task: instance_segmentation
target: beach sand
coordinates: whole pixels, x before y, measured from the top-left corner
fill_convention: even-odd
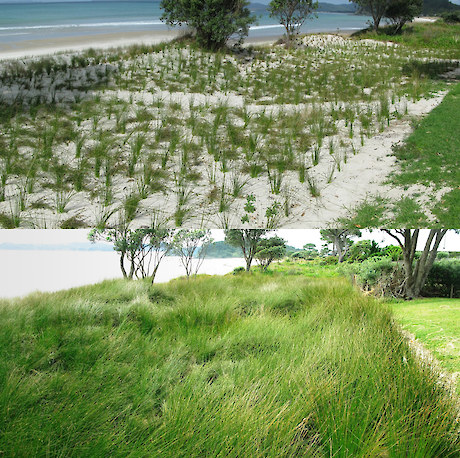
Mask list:
[[[21,41],[13,44],[9,43],[0,43],[0,59],[9,59],[22,58],[30,56],[39,56],[50,55],[63,52],[75,52],[84,50],[90,48],[107,49],[109,48],[127,46],[135,44],[155,44],[173,39],[179,36],[180,31],[172,31],[131,32],[100,34],[54,39],[30,40]]]
[[[403,119],[393,119],[385,129],[369,138],[349,140],[349,131],[343,120],[337,126],[337,132],[331,138],[336,146],[343,142],[343,151],[337,150],[338,158],[329,153],[327,144],[322,145],[321,162],[315,165],[314,179],[321,196],[312,197],[307,183],[299,180],[297,171],[286,171],[285,176],[285,193],[291,209],[281,223],[283,228],[321,228],[339,217],[345,217],[368,197],[374,195],[396,199],[405,191],[386,185],[387,175],[394,170],[396,160],[392,153],[393,146],[404,141],[412,130],[411,120],[426,115],[443,100],[446,92],[441,92],[431,98],[415,101],[402,97],[389,105],[390,112],[406,113]],[[156,89],[120,90],[105,90],[103,98],[130,104],[151,107],[157,98],[179,105],[186,115],[192,99],[194,104],[204,107],[217,106],[222,103],[234,108],[246,108],[251,115],[267,109],[267,105],[246,104],[243,95],[234,93],[201,94]],[[156,43],[177,37],[177,33],[147,33],[99,35],[55,43],[34,42],[35,49],[25,47],[17,53],[37,55],[67,50],[75,51],[90,47],[107,48],[137,43]],[[199,187],[196,183],[190,196],[196,200],[188,204],[199,211],[187,220],[186,226],[200,227],[204,222],[208,228],[222,227],[221,215],[206,200],[216,186],[225,185],[225,173],[216,181],[204,179],[214,163],[210,155],[203,155],[196,167],[203,179]],[[46,227],[59,227],[62,219],[70,216],[83,219],[87,225],[95,225],[100,211],[97,201],[89,201],[86,193],[82,192],[73,195],[65,214],[58,214],[48,209],[39,214],[33,212],[29,215],[41,228],[39,218],[46,220]],[[160,212],[171,219],[176,209],[176,201],[179,190],[174,187],[166,193],[157,192],[144,199],[139,208],[144,212],[133,220],[133,228],[149,224],[152,212]],[[268,192],[270,188],[268,177],[261,176],[253,179],[246,177],[245,192],[256,197],[256,210],[249,223],[252,228],[265,226],[264,213],[274,204],[277,197]],[[310,48],[323,50],[335,46],[349,46],[352,51],[355,44],[340,36],[321,34],[303,38],[304,44]],[[132,179],[122,176],[113,178],[115,200],[120,203],[137,185]],[[225,216],[231,225],[239,225],[245,200],[235,198],[231,208]],[[309,110],[308,104],[292,105],[274,105],[270,108],[275,112],[289,114],[296,110]],[[60,155],[74,161],[74,147],[68,144],[61,147]],[[41,198],[46,202],[54,202],[54,192],[48,187],[42,190]],[[10,182],[7,194],[14,195],[20,183]],[[92,134],[90,123],[82,128],[82,132],[90,138]],[[265,39],[257,38],[256,43],[276,41],[278,37],[272,36]],[[378,110],[378,101],[372,104],[362,102],[374,111]],[[390,46],[367,40],[366,45],[379,46]],[[106,128],[112,129],[115,121],[106,119]],[[7,202],[3,202],[0,209],[8,213]],[[141,58],[136,64],[147,65]]]
[[[184,33],[184,30],[175,30],[152,31],[95,34],[80,36],[74,36],[56,39],[26,40],[14,43],[2,43],[0,40],[0,60],[7,59],[14,59],[37,56],[53,55],[59,53],[76,52],[91,48],[101,49],[105,49],[128,46],[136,44],[146,44],[150,45],[171,40],[180,36]],[[282,37],[283,33],[264,36],[249,37],[244,41],[245,46],[266,45],[274,43]],[[340,31],[338,34],[336,30],[328,32],[320,32],[324,34],[330,33],[346,37],[351,35],[352,31]]]

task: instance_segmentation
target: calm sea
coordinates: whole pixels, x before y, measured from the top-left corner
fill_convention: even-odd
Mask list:
[[[159,1],[139,2],[84,2],[0,4],[0,42],[12,44],[26,40],[34,40],[99,34],[119,32],[154,31],[167,30],[167,26],[160,21],[161,12]],[[318,13],[317,18],[307,21],[302,30],[306,32],[337,31],[356,30],[366,26],[367,17],[348,14],[326,13]],[[259,16],[258,24],[252,27],[250,37],[254,38],[282,34],[284,29],[267,15]]]
[[[112,251],[71,251],[57,250],[53,251],[39,250],[34,251],[18,250],[0,250],[0,299],[26,295],[35,291],[50,292],[96,283],[106,279],[121,278],[118,254]],[[198,274],[222,275],[232,271],[236,267],[245,266],[244,259],[234,258],[227,258],[223,259],[205,259]],[[185,271],[178,257],[171,256],[163,259],[155,280],[156,283],[166,282],[174,278],[185,275]]]

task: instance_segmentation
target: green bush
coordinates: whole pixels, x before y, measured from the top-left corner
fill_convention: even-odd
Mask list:
[[[323,265],[334,265],[338,264],[338,257],[336,256],[328,256],[324,258],[321,263]]]
[[[396,297],[400,296],[404,275],[402,266],[398,263],[393,261],[391,257],[383,256],[385,257],[373,257],[359,263],[350,263],[344,264],[341,268],[341,272],[351,277],[362,290],[371,291],[374,295],[391,296]]]
[[[243,267],[238,267],[236,268],[232,271],[233,275],[241,274],[242,273],[246,271],[247,270]]]
[[[425,285],[422,291],[422,295],[431,297],[435,296],[440,297],[460,297],[460,259],[451,259],[447,258],[435,262],[430,272]]]
[[[441,16],[444,21],[445,22],[449,24],[455,24],[460,22],[460,11],[451,11],[453,12],[448,12],[441,14]]]
[[[388,245],[390,246],[385,247],[382,252],[383,256],[389,257],[394,261],[401,259],[402,255],[402,250],[400,246],[392,245]]]
[[[347,259],[351,261],[363,261],[372,257],[381,255],[382,251],[376,242],[372,240],[363,240],[355,243],[349,248]]]

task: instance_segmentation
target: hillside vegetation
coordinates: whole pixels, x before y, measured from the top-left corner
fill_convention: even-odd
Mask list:
[[[459,445],[452,401],[429,367],[419,363],[394,324],[390,311],[380,302],[360,294],[344,278],[316,278],[286,273],[248,274],[180,279],[150,288],[147,282],[107,281],[98,285],[52,294],[38,294],[0,305],[0,449],[5,456],[217,456],[412,456],[416,457],[457,456]]]

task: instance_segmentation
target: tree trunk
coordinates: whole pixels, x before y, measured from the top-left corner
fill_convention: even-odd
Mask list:
[[[245,257],[246,265],[246,271],[249,272],[250,270],[250,269],[252,262],[253,257],[251,255],[247,255],[247,257]]]
[[[393,233],[389,230],[383,230],[397,240],[403,251],[403,261],[405,276],[403,288],[403,295],[405,299],[413,299],[419,297],[436,257],[439,246],[443,238],[448,230],[431,229],[420,257],[414,264],[417,243],[418,241],[420,230],[402,229],[404,230],[397,230]]]
[[[121,252],[120,255],[120,260],[119,258],[120,264],[120,268],[122,272],[124,278],[126,279],[128,277],[124,265],[125,252]]]

